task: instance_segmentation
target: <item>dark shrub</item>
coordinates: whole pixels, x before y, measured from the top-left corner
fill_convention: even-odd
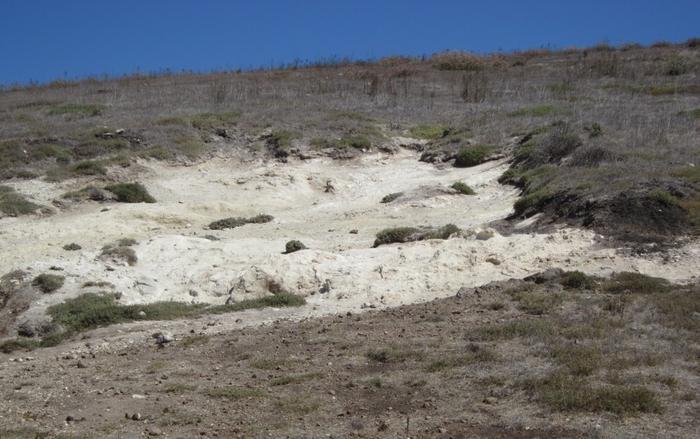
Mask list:
[[[387,195],[382,198],[381,203],[390,203],[394,201],[404,195],[404,193],[402,192],[398,192],[396,193],[392,193]]]
[[[288,242],[287,242],[285,246],[285,254],[288,254],[308,248],[300,241],[296,240],[292,240]]]
[[[571,160],[567,163],[571,166],[580,167],[595,167],[604,162],[616,161],[617,155],[605,148],[597,146],[592,146],[590,147],[584,147],[576,149],[571,156]]]
[[[399,227],[397,228],[393,228],[385,229],[376,234],[376,238],[374,243],[374,247],[386,244],[407,242],[411,236],[418,233],[419,229],[411,227]]]
[[[457,167],[469,167],[478,165],[484,162],[488,156],[492,153],[493,149],[492,147],[484,145],[476,145],[474,146],[464,147],[460,149],[456,155],[454,166]]]
[[[39,288],[43,293],[50,293],[62,287],[66,278],[63,276],[51,274],[41,274],[33,279],[32,285]]]
[[[79,244],[75,243],[71,243],[63,246],[63,249],[67,251],[76,251],[82,249],[82,248]]]
[[[593,279],[585,274],[579,271],[573,271],[571,272],[567,272],[562,275],[560,282],[564,287],[572,289],[591,289],[596,285]]]
[[[475,195],[476,193],[470,186],[460,181],[451,185],[451,188],[457,191],[461,194],[466,195]]]
[[[155,203],[156,201],[148,192],[146,188],[141,183],[120,183],[111,185],[105,187],[106,190],[115,194],[117,201],[127,203],[139,203],[143,202],[148,203]]]
[[[9,216],[16,216],[34,213],[36,211],[41,207],[29,201],[23,196],[15,191],[14,188],[7,186],[0,186],[0,212],[1,212]]]
[[[220,230],[239,227],[248,224],[256,223],[257,224],[266,223],[271,221],[274,219],[271,215],[261,214],[254,217],[248,218],[236,217],[232,217],[219,220],[213,222],[208,225],[209,229],[216,230]]]

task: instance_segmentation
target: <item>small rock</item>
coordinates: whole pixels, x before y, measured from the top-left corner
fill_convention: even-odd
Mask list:
[[[156,338],[156,343],[160,346],[162,346],[168,343],[174,342],[174,338],[172,334],[168,332],[164,332],[162,333],[158,333],[154,335],[155,340]]]
[[[83,362],[79,360],[76,366],[78,368],[87,368],[87,365]]]
[[[492,264],[497,266],[501,264],[501,261],[495,257],[488,257],[487,259],[486,257],[486,262],[488,262]]]
[[[146,313],[142,310],[140,312],[139,310],[138,316],[144,318],[142,317],[146,317]]]
[[[75,418],[73,416],[69,415],[66,418],[66,422],[74,422],[75,420]]]
[[[142,415],[139,413],[134,413],[131,417],[132,420],[137,421],[138,421],[142,419]]]
[[[482,401],[486,404],[492,405],[496,403],[497,403],[497,398],[493,397],[487,397]]]
[[[487,240],[493,238],[495,235],[494,231],[490,230],[481,230],[483,231],[479,231],[476,235],[476,239],[479,240]]]
[[[348,232],[351,234],[357,234],[360,232],[356,229],[353,229]]]
[[[190,289],[189,291],[189,295],[192,297],[198,297],[199,293],[195,290]]]

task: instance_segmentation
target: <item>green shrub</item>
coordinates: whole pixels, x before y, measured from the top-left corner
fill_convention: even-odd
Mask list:
[[[306,302],[304,298],[297,295],[286,293],[278,293],[257,299],[250,299],[244,300],[230,304],[211,307],[207,309],[207,313],[218,314],[239,311],[250,309],[256,309],[270,307],[274,307],[278,308],[285,307],[294,307],[303,306]]]
[[[595,285],[595,281],[590,277],[583,273],[579,271],[571,271],[563,274],[560,280],[561,285],[569,289],[592,289]]]
[[[376,234],[376,238],[374,243],[374,247],[387,244],[396,243],[400,243],[407,242],[411,236],[417,234],[419,231],[419,229],[411,227],[400,227],[394,228],[385,229]]]
[[[51,274],[41,274],[34,278],[32,282],[32,285],[39,288],[43,293],[50,293],[60,288],[64,285],[65,277],[63,276]]]
[[[677,76],[682,75],[690,71],[690,64],[688,60],[684,57],[677,55],[669,59],[665,67],[665,74],[671,76]]]
[[[433,140],[442,138],[448,135],[450,131],[448,127],[441,125],[419,125],[413,127],[409,130],[411,135],[416,138],[424,139],[429,140]]]
[[[0,185],[0,212],[9,216],[17,216],[31,214],[37,211],[40,207],[40,206],[27,200],[25,197],[15,191],[12,187]]]
[[[478,165],[484,162],[489,155],[493,152],[493,148],[485,145],[476,145],[461,148],[456,154],[454,166],[457,167],[469,167]]]
[[[131,203],[139,203],[143,202],[148,203],[155,203],[156,201],[148,192],[146,188],[141,183],[116,183],[118,184],[109,185],[105,187],[106,190],[111,192],[115,195],[118,202]]]
[[[370,149],[372,145],[371,141],[367,137],[356,135],[354,136],[350,136],[341,138],[340,143],[341,146],[353,148],[358,149]]]
[[[86,176],[105,175],[107,171],[105,167],[99,162],[87,160],[87,161],[80,162],[70,167],[70,172],[75,175]]]
[[[128,263],[128,265],[132,266],[136,264],[138,259],[134,250],[129,246],[135,245],[136,241],[132,239],[121,239],[115,243],[104,246],[99,257],[120,261],[124,261]]]
[[[219,220],[213,222],[208,225],[209,229],[216,230],[220,230],[239,227],[248,224],[256,224],[267,223],[275,219],[271,215],[261,214],[256,216],[248,218],[238,217],[232,217]]]
[[[209,130],[223,126],[235,124],[239,119],[241,114],[238,112],[224,112],[222,113],[203,113],[192,116],[191,115],[190,122],[193,127],[200,130]]]
[[[301,241],[295,240],[291,240],[286,243],[285,248],[285,254],[288,254],[296,252],[307,248]]]
[[[382,198],[380,202],[386,204],[386,203],[390,203],[394,201],[404,195],[404,193],[402,192],[398,192],[396,193],[392,193],[387,195]]]
[[[71,243],[63,246],[63,249],[67,251],[76,251],[82,249],[82,248],[79,244],[75,243]]]
[[[644,294],[663,293],[668,292],[671,288],[670,282],[663,278],[653,277],[638,273],[630,272],[620,272],[612,275],[611,278],[603,283],[603,290],[608,293],[619,294],[623,293]]]
[[[474,195],[476,194],[474,190],[468,185],[460,181],[459,181],[452,184],[451,188],[457,191],[461,194],[466,195]]]

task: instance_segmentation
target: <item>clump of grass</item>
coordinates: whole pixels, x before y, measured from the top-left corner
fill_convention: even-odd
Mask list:
[[[494,147],[483,145],[476,145],[461,148],[456,155],[454,165],[456,167],[470,167],[478,165],[486,161],[487,157],[493,152]]]
[[[526,390],[536,395],[541,402],[556,410],[567,411],[609,412],[621,415],[628,415],[640,413],[658,413],[662,411],[662,405],[656,393],[646,388],[639,386],[612,386],[596,387],[592,386],[582,379],[562,372],[557,372],[542,379],[528,380],[522,384]]]
[[[402,192],[395,192],[397,193],[392,193],[384,196],[381,200],[380,202],[385,204],[390,203],[394,201],[404,195],[404,193]]]
[[[9,216],[17,216],[31,214],[37,211],[40,207],[40,206],[27,200],[25,197],[15,191],[12,187],[0,185],[0,212]]]
[[[101,175],[105,175],[107,171],[105,167],[99,162],[95,161],[88,160],[77,163],[70,168],[71,172],[76,175],[90,176]]]
[[[697,317],[700,313],[700,287],[696,286],[692,286],[687,288],[677,288],[672,291],[650,295],[650,302],[655,305],[660,312],[658,320],[661,324],[669,327],[676,328],[696,333],[700,333],[700,319]]]
[[[425,228],[403,227],[391,228],[385,229],[377,233],[376,238],[374,243],[374,247],[394,243],[401,243],[426,240],[431,239],[447,239],[452,235],[461,231],[456,225],[449,224],[439,228]]]
[[[435,68],[439,70],[447,70],[478,71],[483,69],[486,65],[483,59],[475,55],[469,53],[458,51],[449,51],[445,52],[439,53],[433,55],[430,60]]]
[[[663,293],[670,290],[671,284],[666,279],[648,276],[643,274],[631,272],[620,272],[612,275],[610,279],[602,284],[603,290],[608,293],[617,294],[625,293],[642,294]]]
[[[7,354],[12,353],[16,351],[30,351],[40,346],[40,343],[36,340],[28,338],[15,338],[17,339],[6,340],[0,344],[0,352]]]
[[[116,197],[117,201],[125,203],[155,203],[156,201],[148,192],[146,188],[141,183],[116,183],[118,184],[109,185],[105,187],[106,190],[113,193]]]
[[[559,113],[560,111],[559,109],[553,106],[549,105],[541,105],[537,106],[522,108],[508,114],[512,117],[522,117],[526,116],[531,117],[543,117],[553,115]]]
[[[130,247],[136,244],[136,241],[132,239],[121,239],[116,242],[111,244],[105,245],[102,249],[100,256],[102,258],[125,262],[129,265],[132,266],[137,263],[138,259],[134,250]]]
[[[494,361],[499,357],[491,350],[475,344],[468,345],[467,352],[466,352],[455,355],[447,356],[431,362],[423,369],[429,373],[433,373],[449,369],[468,366],[477,363],[481,363]]]
[[[265,397],[267,395],[263,390],[255,388],[232,386],[225,386],[223,387],[216,387],[207,390],[206,395],[211,398],[218,398],[230,400],[248,399]]]
[[[308,248],[300,241],[296,240],[291,240],[286,243],[285,248],[285,252],[283,253],[288,254],[303,250]]]
[[[561,304],[563,300],[560,294],[549,293],[545,291],[522,291],[514,294],[513,297],[518,303],[518,308],[523,311],[529,314],[538,315],[548,314],[553,308]]]
[[[235,124],[242,115],[238,112],[223,112],[221,113],[203,113],[192,116],[191,115],[190,122],[193,127],[200,130],[209,130],[223,126]]]
[[[67,251],[75,251],[83,249],[81,248],[83,247],[76,243],[70,243],[63,246],[63,249]]]
[[[560,280],[561,285],[568,289],[585,289],[589,290],[594,288],[595,284],[594,279],[579,271],[571,271],[563,274]]]
[[[590,375],[602,365],[603,355],[600,349],[595,346],[575,345],[571,345],[563,346],[556,348],[552,351],[552,357],[561,365],[567,368],[570,373],[577,376],[585,376]]]
[[[459,181],[452,184],[451,188],[464,195],[475,195],[476,193],[470,186],[465,183]]]
[[[49,274],[41,274],[35,277],[32,282],[32,285],[40,289],[44,293],[50,293],[55,291],[59,289],[63,286],[65,281],[65,277],[59,275]]]
[[[411,135],[416,138],[429,140],[433,140],[442,138],[448,135],[450,131],[449,127],[441,125],[419,125],[411,128],[409,131]]]
[[[391,228],[385,229],[376,234],[376,238],[374,243],[374,247],[387,244],[408,242],[411,238],[413,236],[419,232],[419,228],[409,227],[399,227],[395,228]]]
[[[180,318],[197,316],[206,306],[201,304],[190,304],[178,302],[158,302],[141,305],[123,305],[117,304],[117,294],[99,294],[87,293],[72,299],[69,299],[62,303],[48,307],[47,314],[51,317],[53,322],[64,327],[68,334],[77,333],[96,328],[114,324],[140,320],[170,320]],[[141,312],[146,313],[143,317]]]
[[[271,215],[261,214],[256,216],[248,218],[238,217],[232,217],[219,220],[213,222],[209,224],[208,228],[212,230],[220,230],[234,228],[242,226],[248,224],[258,224],[267,223],[275,219]]]
[[[104,110],[104,106],[96,104],[82,104],[68,103],[66,104],[57,105],[51,108],[48,112],[49,115],[64,115],[80,117],[93,117],[102,115]]]
[[[498,324],[489,325],[479,328],[472,334],[478,338],[488,340],[505,340],[520,337],[548,337],[556,333],[558,329],[556,323],[547,319],[531,319],[529,320],[519,320]]]
[[[257,309],[269,307],[294,307],[303,306],[306,302],[303,297],[293,294],[280,292],[280,293],[274,294],[256,299],[249,299],[225,305],[214,306],[207,309],[207,313],[218,314],[239,311],[250,309]]]
[[[364,136],[358,135],[348,136],[340,138],[340,145],[344,147],[353,148],[362,150],[371,149],[372,143],[370,139]]]

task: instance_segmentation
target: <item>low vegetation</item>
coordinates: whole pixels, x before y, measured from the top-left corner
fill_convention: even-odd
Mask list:
[[[392,193],[387,195],[382,198],[380,202],[384,204],[390,203],[396,200],[404,195],[404,193],[402,192],[395,192],[397,193]]]
[[[442,125],[419,125],[412,127],[409,131],[410,135],[416,138],[428,140],[433,140],[442,138],[448,135],[450,131],[449,127]]]
[[[457,152],[454,164],[455,167],[470,167],[478,165],[486,161],[489,155],[493,152],[494,148],[486,145],[477,145],[473,146],[464,147]]]
[[[270,215],[261,214],[253,217],[248,218],[238,217],[232,217],[219,220],[213,222],[209,224],[208,228],[212,230],[220,230],[233,228],[240,227],[247,224],[261,224],[270,222],[275,218]]]
[[[156,201],[142,184],[138,183],[117,183],[105,187],[106,190],[114,194],[118,202],[129,203],[155,203]]]
[[[136,264],[138,260],[135,251],[131,247],[137,243],[136,241],[132,239],[124,238],[103,247],[100,256],[103,259],[121,263],[126,262],[130,267]]]
[[[283,253],[288,254],[303,250],[308,248],[300,241],[296,240],[291,240],[286,243],[285,248],[285,252]]]
[[[33,279],[32,284],[34,286],[41,290],[44,293],[51,293],[59,289],[63,286],[65,281],[65,277],[60,275],[50,274],[45,273],[37,276]]]
[[[292,294],[282,293],[257,299],[250,299],[226,305],[210,305],[168,301],[134,305],[121,305],[118,300],[119,296],[114,293],[87,293],[48,308],[47,315],[52,318],[50,327],[39,340],[22,337],[13,340],[9,340],[0,346],[0,351],[8,353],[17,350],[29,350],[41,347],[56,345],[73,336],[85,331],[115,324],[146,320],[169,320],[196,317],[207,314],[218,314],[270,307],[296,307],[305,305],[305,298]]]
[[[401,227],[385,229],[376,234],[376,238],[374,243],[374,247],[394,243],[401,243],[426,240],[431,239],[447,239],[454,234],[459,233],[460,229],[451,223],[442,227],[434,228]]]
[[[8,216],[13,216],[13,217],[35,213],[40,207],[40,206],[28,200],[23,196],[15,191],[15,189],[9,186],[0,185],[0,212]]]
[[[470,186],[463,182],[459,181],[454,183],[450,186],[450,187],[455,190],[459,193],[463,195],[476,195],[476,193]]]

